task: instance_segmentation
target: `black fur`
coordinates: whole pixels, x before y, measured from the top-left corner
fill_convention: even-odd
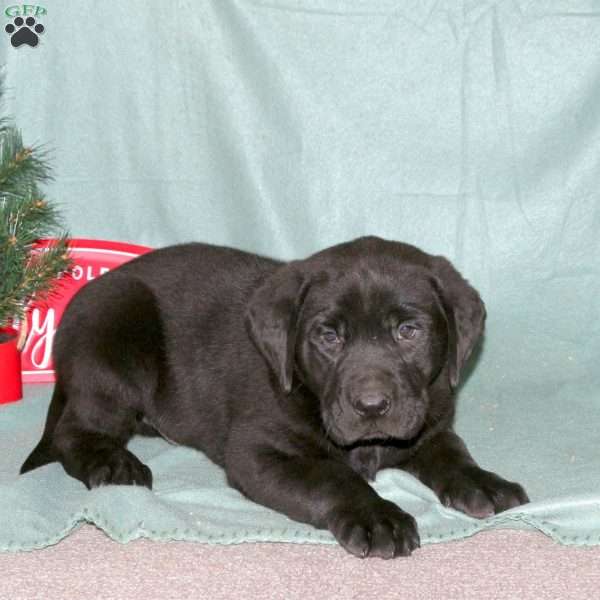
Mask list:
[[[170,247],[147,254],[90,283],[74,297],[63,317],[53,346],[57,381],[43,437],[21,469],[22,473],[52,461],[60,461],[68,473],[90,487],[106,484],[136,484],[152,487],[152,473],[125,446],[133,434],[161,435],[177,443],[200,449],[226,470],[228,481],[251,499],[320,528],[328,528],[348,551],[356,555],[390,557],[410,554],[420,543],[414,518],[381,497],[366,483],[384,466],[408,470],[433,489],[444,503],[479,518],[528,502],[522,488],[478,467],[453,429],[454,391],[465,363],[483,331],[485,309],[477,293],[444,258],[431,256],[412,246],[369,237],[329,248],[307,259],[286,264],[231,249],[198,244]]]

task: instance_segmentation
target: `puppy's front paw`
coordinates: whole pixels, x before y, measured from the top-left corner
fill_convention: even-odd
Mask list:
[[[380,500],[361,507],[352,506],[333,510],[330,514],[328,520],[328,527],[340,544],[350,553],[361,558],[370,557],[393,558],[397,556],[409,556],[420,544],[416,523],[413,517],[394,504],[384,500]]]
[[[505,480],[496,474],[482,469],[476,466],[469,466],[458,471],[447,474],[436,488],[438,496],[444,505],[458,510],[476,518],[484,518],[529,502],[527,495],[524,490],[519,484]]]
[[[124,485],[138,485],[152,488],[152,471],[127,449],[122,449],[110,452],[100,453],[86,464],[86,470],[87,476],[84,482],[89,489],[109,484]]]

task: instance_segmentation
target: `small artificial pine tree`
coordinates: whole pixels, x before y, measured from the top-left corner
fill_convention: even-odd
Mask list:
[[[68,238],[62,229],[57,210],[45,199],[38,186],[52,178],[46,156],[39,148],[24,147],[19,129],[5,119],[0,119],[0,329],[23,319],[28,305],[33,300],[43,300],[50,293],[57,277],[69,271]],[[43,251],[36,250],[35,243],[42,238],[57,238]],[[0,100],[2,93],[2,81],[0,81]]]

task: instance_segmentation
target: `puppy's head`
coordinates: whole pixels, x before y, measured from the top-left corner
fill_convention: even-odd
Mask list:
[[[305,260],[293,262],[281,268],[256,291],[249,305],[246,321],[249,333],[285,392],[290,392],[295,376],[319,398],[323,423],[329,436],[341,446],[368,440],[387,439],[411,440],[423,429],[429,408],[429,387],[440,377],[453,389],[458,383],[461,370],[482,332],[485,315],[484,306],[477,293],[444,258],[431,256],[409,245],[372,238],[362,238],[320,252]]]

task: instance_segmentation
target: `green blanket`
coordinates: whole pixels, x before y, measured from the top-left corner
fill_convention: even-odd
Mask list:
[[[46,191],[62,205],[71,233],[78,237],[107,238],[158,246],[192,239],[224,244],[283,258],[301,257],[325,246],[368,233],[413,243],[432,253],[447,255],[482,293],[490,315],[483,349],[460,393],[457,427],[481,465],[525,486],[533,503],[483,522],[441,507],[430,491],[404,472],[386,470],[377,478],[376,489],[418,517],[424,543],[462,537],[488,527],[535,527],[565,543],[600,544],[600,453],[597,448],[600,413],[600,19],[592,1],[513,1],[221,0],[157,2],[72,2],[47,0],[40,45],[13,48],[6,33],[0,47],[8,91],[4,111],[15,116],[27,141],[46,141],[53,150],[56,180]],[[140,537],[226,542],[257,540],[332,541],[330,537],[249,502],[225,485],[223,473],[198,453],[160,440],[135,439],[131,446],[154,471],[155,490],[109,487],[89,492],[54,464],[18,478],[17,469],[41,432],[50,388],[31,386],[23,403],[0,407],[0,549],[26,549],[54,543],[83,521],[94,522],[120,541]]]

